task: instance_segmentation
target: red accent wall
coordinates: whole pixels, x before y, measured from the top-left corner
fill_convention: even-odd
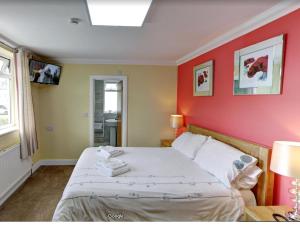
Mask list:
[[[300,9],[293,12],[254,31],[242,36],[179,66],[178,69],[178,98],[177,111],[185,116],[185,124],[192,123],[230,135],[271,147],[274,140],[281,140],[300,141]],[[281,34],[286,34],[285,59],[283,74],[283,86],[281,95],[243,96],[233,96],[234,51]],[[214,59],[214,93],[212,97],[193,97],[193,67],[206,61]],[[288,189],[290,186],[290,179],[277,175],[275,179],[274,204],[292,204],[289,198]]]

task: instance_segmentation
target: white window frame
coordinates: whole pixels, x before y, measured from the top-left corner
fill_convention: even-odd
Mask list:
[[[16,99],[16,86],[15,67],[15,63],[14,56],[13,52],[9,51],[5,49],[0,46],[0,56],[7,58],[11,60],[10,74],[9,75],[1,74],[1,71],[0,73],[0,77],[3,78],[7,78],[10,80],[9,85],[10,85],[9,89],[10,95],[10,120],[11,118],[10,124],[6,125],[7,126],[0,127],[0,136],[1,136],[14,131],[18,129],[16,121],[17,121],[17,115],[16,108],[17,110]]]
[[[116,111],[109,111],[105,110],[106,98],[105,100],[106,96],[106,92],[111,92],[118,93],[118,90],[106,90],[105,88],[105,84],[107,83],[104,83],[104,97],[105,95],[104,100],[104,113],[117,113],[117,109]]]

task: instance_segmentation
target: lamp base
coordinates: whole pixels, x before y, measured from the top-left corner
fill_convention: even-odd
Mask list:
[[[176,139],[177,138],[178,128],[174,128],[174,139]]]
[[[292,186],[294,186],[293,188],[289,189],[289,193],[293,194],[295,197],[294,196],[293,200],[295,203],[294,210],[287,213],[287,218],[291,221],[299,221],[300,223],[299,205],[300,201],[299,196],[300,198],[300,179],[296,178],[293,182],[292,180]]]
[[[288,212],[287,215],[286,215],[289,221],[296,221],[300,222],[300,215],[295,211],[290,211],[292,212]]]

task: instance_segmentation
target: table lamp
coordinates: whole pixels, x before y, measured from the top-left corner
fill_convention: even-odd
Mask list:
[[[275,141],[273,145],[272,155],[270,169],[276,173],[285,176],[291,177],[296,179],[291,184],[295,187],[288,191],[296,197],[292,199],[295,203],[294,210],[287,214],[288,219],[296,221],[300,221],[299,209],[300,197],[300,142],[276,141]]]
[[[183,125],[183,116],[181,115],[171,115],[170,118],[170,127],[174,129],[175,129],[175,139],[177,134],[178,129],[182,127]]]

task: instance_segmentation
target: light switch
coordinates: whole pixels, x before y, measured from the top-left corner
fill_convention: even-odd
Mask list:
[[[49,132],[53,132],[54,130],[54,129],[53,125],[48,125],[46,128],[47,131]]]

